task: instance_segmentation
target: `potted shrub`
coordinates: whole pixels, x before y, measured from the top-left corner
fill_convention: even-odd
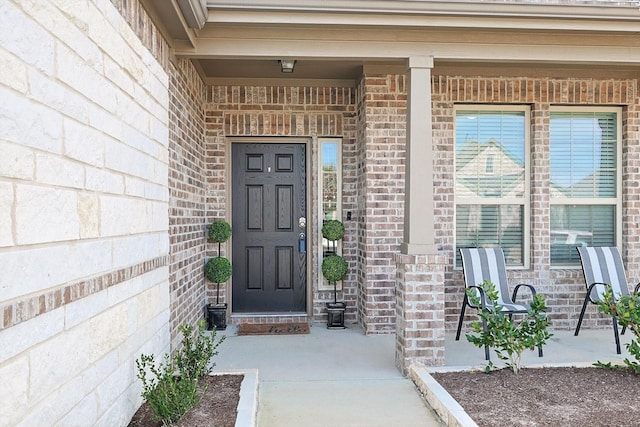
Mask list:
[[[226,221],[218,220],[210,224],[208,231],[209,240],[218,243],[218,252],[216,257],[209,259],[205,265],[205,277],[210,281],[216,284],[216,300],[215,304],[211,303],[207,304],[208,329],[226,330],[226,321],[227,303],[220,303],[220,284],[226,282],[232,276],[232,266],[228,259],[220,255],[221,251],[221,244],[229,239],[231,235],[231,227]]]
[[[323,224],[322,231],[323,237],[332,243],[333,250],[328,253],[323,260],[322,265],[322,272],[324,277],[331,283],[333,283],[333,290],[334,298],[333,302],[326,303],[327,311],[327,327],[331,329],[339,328],[341,329],[345,328],[344,321],[344,316],[346,304],[337,300],[337,282],[344,279],[348,272],[348,264],[344,258],[336,252],[337,241],[343,238],[345,230],[342,222],[335,220],[328,220]]]

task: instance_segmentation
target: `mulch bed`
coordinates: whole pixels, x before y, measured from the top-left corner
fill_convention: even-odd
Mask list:
[[[234,427],[236,420],[240,388],[244,375],[218,375],[208,376],[199,381],[203,385],[208,385],[208,389],[197,406],[188,411],[177,423],[172,425],[176,427]],[[128,426],[133,427],[162,427],[162,422],[153,420],[153,415],[148,405],[144,403],[135,414]]]
[[[458,401],[472,419],[481,427],[498,426],[611,427],[640,426],[640,406],[637,402],[640,391],[640,376],[626,369],[574,368],[558,368],[526,368],[516,375],[512,371],[504,369],[486,374],[482,372],[460,372],[432,373],[433,377]]]
[[[309,324],[305,323],[270,323],[268,324],[240,324],[238,328],[238,335],[275,335],[298,334],[310,334]]]

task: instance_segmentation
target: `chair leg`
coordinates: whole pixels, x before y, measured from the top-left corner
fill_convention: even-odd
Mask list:
[[[617,320],[615,316],[612,316],[612,320],[614,332],[616,347],[617,354],[621,354],[620,341],[618,333],[618,327]]]
[[[466,307],[468,302],[468,298],[466,294],[466,292],[463,301],[462,307],[459,319],[455,341],[459,340],[463,320]]]
[[[575,331],[574,336],[578,336],[582,321],[583,321],[583,317],[586,310],[587,305],[589,301],[589,295],[587,294],[583,303],[578,323]]]
[[[485,360],[490,361],[490,353],[488,345],[485,345]],[[483,317],[482,322],[483,326],[483,330],[486,334],[487,330],[487,323],[485,319]]]

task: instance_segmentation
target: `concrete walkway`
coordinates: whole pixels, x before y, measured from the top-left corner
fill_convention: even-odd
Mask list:
[[[237,336],[237,328],[231,324],[223,333],[227,338],[215,360],[217,365],[215,371],[258,371],[259,393],[257,427],[321,426],[362,427],[390,426],[397,427],[440,427],[444,425],[418,391],[412,380],[403,377],[395,365],[395,335],[365,336],[357,326],[351,325],[346,330],[327,330],[325,324],[314,324],[309,335],[255,336]],[[539,358],[536,351],[524,351],[523,366],[589,366],[595,362],[620,362],[629,355],[624,346],[634,335],[629,332],[622,337],[622,355],[616,355],[612,329],[582,330],[577,338],[572,331],[552,331],[554,335],[544,348],[544,357]],[[452,332],[446,335],[444,367],[426,367],[413,376],[416,383],[424,390],[425,384],[430,382],[428,372],[486,367],[483,349],[475,347],[462,336],[460,341],[455,341]],[[447,418],[439,404],[430,398],[431,390],[426,390],[426,394],[443,418]],[[497,366],[502,366],[492,350],[492,361]]]
[[[411,380],[403,377],[395,366],[395,335],[366,336],[355,326],[351,325],[346,330],[327,330],[325,324],[313,324],[310,334],[273,336],[237,336],[235,326],[230,326],[222,333],[228,337],[220,348],[220,354],[214,359],[216,363],[215,371],[233,371],[257,368],[259,381],[259,403],[257,421],[258,427],[324,427],[328,426],[357,427],[393,426],[398,427],[441,427],[441,422],[419,393]]]

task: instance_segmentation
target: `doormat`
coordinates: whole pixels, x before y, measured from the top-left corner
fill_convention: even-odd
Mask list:
[[[257,324],[249,324],[243,323],[239,325],[238,331],[238,335],[276,335],[299,334],[310,334],[309,325],[306,323],[279,323]]]

